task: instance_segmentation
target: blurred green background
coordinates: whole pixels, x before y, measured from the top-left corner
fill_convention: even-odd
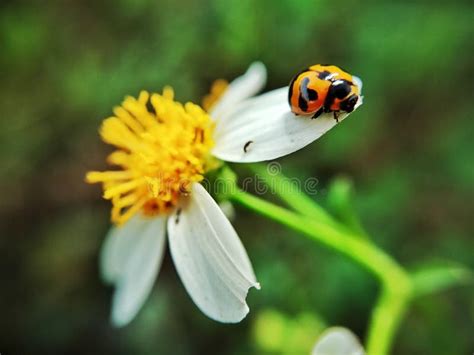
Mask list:
[[[284,174],[305,178],[313,176],[319,178],[317,200],[324,203],[332,179],[341,174],[351,177],[356,188],[355,205],[367,230],[378,244],[394,255],[405,266],[435,259],[450,259],[474,268],[472,203],[474,196],[473,134],[474,8],[471,1],[308,1],[298,0],[162,1],[140,0],[72,1],[2,1],[0,5],[0,130],[1,298],[0,351],[5,354],[43,353],[184,354],[305,353],[326,325],[346,325],[363,339],[378,285],[371,276],[349,261],[239,207],[234,224],[246,246],[263,290],[249,293],[250,315],[238,325],[223,325],[207,319],[190,301],[167,254],[154,291],[137,318],[126,329],[113,329],[108,322],[111,290],[102,284],[98,276],[98,252],[109,225],[109,204],[101,199],[100,187],[83,184],[85,171],[105,167],[104,158],[110,149],[98,139],[97,127],[126,94],[136,95],[142,88],[158,92],[166,83],[174,86],[179,100],[199,102],[215,78],[235,78],[256,58],[268,65],[269,79],[266,90],[287,85],[293,74],[312,63],[335,63],[364,79],[365,105],[342,124],[309,147],[281,160]],[[474,308],[472,287],[456,288],[414,302],[395,341],[394,354],[470,354],[474,348]],[[243,176],[249,171],[236,167]]]

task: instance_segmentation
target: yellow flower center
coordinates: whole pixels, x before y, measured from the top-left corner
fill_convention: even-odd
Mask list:
[[[104,199],[110,199],[113,205],[111,216],[112,221],[117,224],[122,224],[140,210],[147,215],[169,213],[177,204],[180,196],[188,194],[192,183],[201,181],[205,172],[211,168],[215,163],[209,153],[214,143],[212,137],[214,125],[209,116],[201,107],[192,103],[181,104],[173,100],[174,94],[172,88],[165,88],[162,95],[142,91],[137,99],[128,96],[120,106],[114,109],[115,116],[105,119],[102,124],[100,131],[103,141],[119,148],[108,157],[108,163],[118,166],[120,170],[100,172],[89,172],[85,180],[90,183],[103,183]]]

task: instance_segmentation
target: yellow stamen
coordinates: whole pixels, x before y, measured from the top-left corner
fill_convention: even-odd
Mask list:
[[[89,183],[103,183],[104,198],[111,200],[113,206],[111,216],[112,221],[117,224],[122,224],[139,211],[149,215],[168,213],[177,205],[180,196],[188,194],[192,183],[201,181],[205,172],[216,165],[209,153],[214,143],[212,137],[214,125],[209,116],[201,107],[191,103],[183,105],[173,100],[174,91],[168,87],[163,90],[163,94],[151,94],[142,90],[138,98],[126,97],[121,106],[114,109],[115,116],[105,119],[100,130],[101,138],[108,143],[118,148],[106,159],[110,164],[118,166],[121,170],[100,172],[94,171],[88,173],[85,180]]]
[[[86,181],[89,183],[103,182],[108,181],[113,181],[120,180],[129,179],[134,176],[133,175],[131,171],[117,171],[97,172],[93,171],[86,174]]]
[[[138,187],[143,183],[143,179],[141,178],[139,179],[131,180],[119,184],[104,188],[104,196],[102,196],[106,199],[110,199],[115,197],[120,196],[133,190]]]
[[[229,84],[226,80],[222,79],[215,80],[211,87],[210,93],[205,96],[202,101],[202,107],[208,112],[210,111],[219,99],[220,99],[227,89]]]

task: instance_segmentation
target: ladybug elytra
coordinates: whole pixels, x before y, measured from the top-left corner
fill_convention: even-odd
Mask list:
[[[348,73],[336,66],[332,65],[324,65],[316,64],[298,73],[292,80],[289,87],[288,99],[292,112],[297,115],[312,115],[312,118],[317,118],[323,113],[333,112],[334,117],[337,122],[340,111],[348,113],[352,112],[361,97],[362,82],[359,78]]]

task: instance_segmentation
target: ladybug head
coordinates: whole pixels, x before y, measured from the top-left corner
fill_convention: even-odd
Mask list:
[[[352,94],[342,101],[340,103],[340,108],[341,110],[346,112],[349,113],[353,111],[356,104],[357,104],[359,97],[358,95],[354,94]]]

